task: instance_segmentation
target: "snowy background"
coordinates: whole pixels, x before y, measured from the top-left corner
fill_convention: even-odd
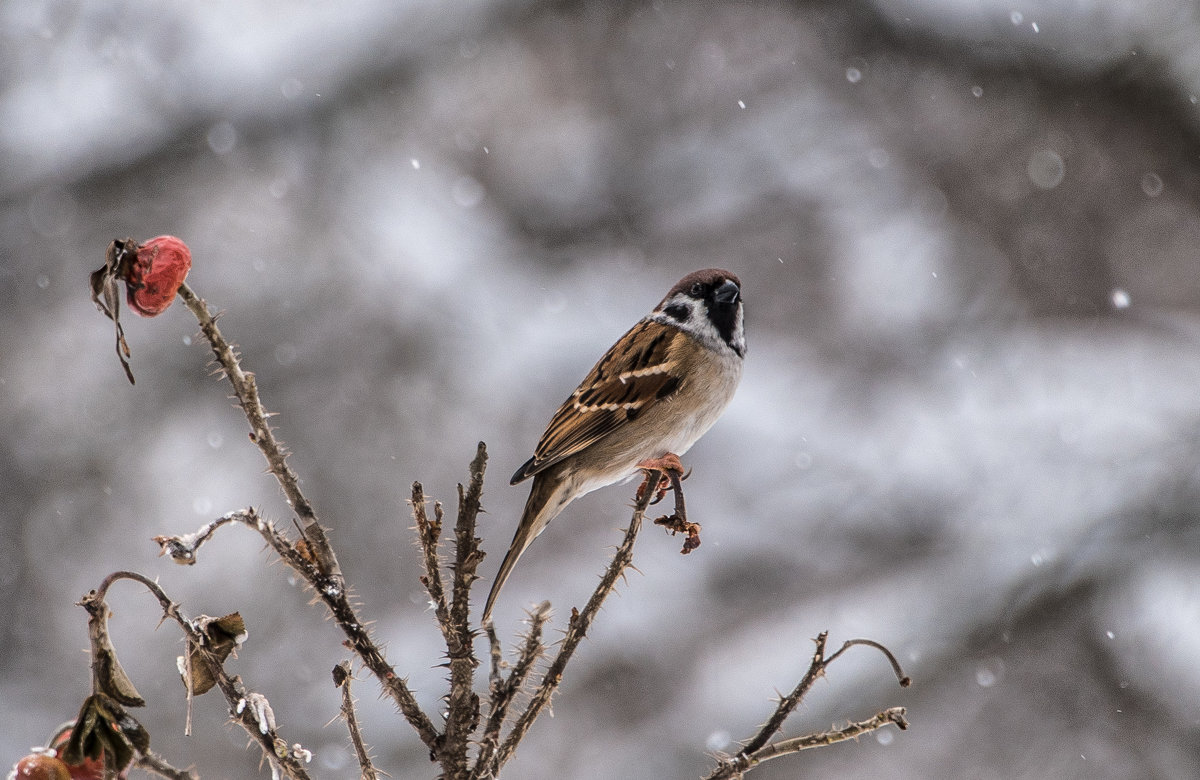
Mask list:
[[[112,238],[179,234],[195,252],[191,285],[217,309],[258,382],[379,637],[430,711],[443,691],[439,635],[425,609],[405,500],[413,479],[450,505],[479,439],[492,451],[482,527],[491,578],[528,489],[506,485],[553,411],[602,352],[688,270],[726,266],[744,280],[750,349],[743,387],[722,421],[689,454],[688,502],[705,544],[685,559],[676,540],[644,530],[629,582],[608,605],[555,702],[509,767],[518,778],[695,777],[767,716],[775,689],[789,689],[804,671],[816,633],[877,639],[895,650],[916,685],[901,691],[881,657],[862,649],[837,664],[786,728],[793,735],[904,704],[914,726],[764,765],[754,778],[1182,778],[1200,767],[1200,472],[1200,105],[1200,11],[1184,0],[1010,3],[933,0],[598,4],[412,0],[353,4],[6,2],[0,9],[0,585],[0,763],[9,764],[74,713],[88,686],[85,614],[72,603],[115,568],[154,575],[189,614],[242,611],[251,637],[231,669],[272,700],[283,735],[312,749],[317,777],[354,775],[329,670],[346,656],[335,629],[249,531],[226,528],[189,570],[157,557],[151,535],[189,531],[225,511],[253,504],[283,524],[289,516],[181,305],[152,321],[126,316],[137,386],[126,383],[85,283]],[[116,648],[150,707],[140,712],[159,753],[210,778],[255,776],[259,760],[214,693],[197,701],[194,738],[183,738],[184,698],[173,664],[181,643],[145,593],[126,583],[112,592]],[[550,598],[558,619],[585,600],[629,516],[630,485],[579,500],[530,549],[502,596],[496,620],[510,637],[528,603]],[[367,679],[358,684],[367,738],[392,777],[432,777],[423,747]]]

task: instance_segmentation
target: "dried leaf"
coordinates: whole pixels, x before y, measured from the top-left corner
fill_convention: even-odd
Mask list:
[[[222,664],[244,642],[248,635],[241,614],[237,612],[218,618],[201,615],[193,621],[204,637],[202,646]],[[217,681],[201,654],[201,648],[189,641],[187,651],[187,664],[182,656],[176,660],[184,685],[189,687],[192,695],[201,695],[214,687]]]
[[[88,628],[91,647],[94,684],[99,693],[104,694],[121,704],[138,707],[145,706],[145,701],[140,695],[119,663],[108,632],[107,621],[109,613],[106,607],[101,603],[94,609],[88,609],[89,615]]]
[[[90,275],[91,296],[98,309],[113,321],[116,337],[116,352],[127,377],[132,384],[136,383],[128,361],[131,353],[119,320],[120,308],[120,296],[117,283],[125,275],[130,264],[136,258],[138,245],[132,238],[113,240],[107,249],[105,265]]]

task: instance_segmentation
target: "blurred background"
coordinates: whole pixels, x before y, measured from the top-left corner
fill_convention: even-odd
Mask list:
[[[113,238],[178,234],[194,251],[191,285],[216,308],[258,384],[379,639],[431,713],[444,689],[440,635],[426,609],[406,498],[413,479],[451,507],[479,439],[490,445],[482,572],[489,581],[512,535],[528,486],[507,486],[554,410],[603,351],[689,270],[725,266],[744,281],[750,350],[741,391],[722,420],[687,456],[691,518],[704,524],[703,547],[687,558],[658,528],[642,531],[630,579],[608,603],[555,700],[508,768],[516,778],[698,777],[712,765],[706,751],[736,750],[805,671],[816,633],[877,639],[893,649],[916,684],[902,691],[879,655],[860,648],[835,665],[786,727],[792,736],[903,704],[914,725],[763,765],[754,778],[1178,778],[1200,767],[1200,533],[1196,521],[1200,367],[1200,11],[1183,0],[891,1],[579,3],[411,0],[356,3],[7,2],[0,9],[0,586],[0,762],[7,766],[73,714],[89,688],[85,615],[73,602],[116,568],[153,575],[189,615],[242,611],[251,637],[229,669],[271,700],[283,735],[313,750],[316,777],[356,775],[329,670],[348,655],[322,610],[247,529],[224,528],[191,569],[157,558],[151,535],[186,532],[229,510],[253,505],[282,525],[290,516],[182,305],[151,321],[125,314],[137,386],[128,385],[114,354],[112,326],[88,300],[87,279]],[[183,647],[148,595],[127,583],[111,592],[113,641],[149,708],[137,712],[161,755],[208,778],[265,775],[216,693],[197,700],[191,739],[174,659]],[[529,604],[549,598],[559,626],[590,594],[629,516],[632,484],[576,501],[529,550],[501,598],[495,618],[511,641]],[[357,684],[366,737],[391,777],[433,777],[424,749],[368,678]]]

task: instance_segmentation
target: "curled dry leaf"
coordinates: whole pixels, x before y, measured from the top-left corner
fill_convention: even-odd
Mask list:
[[[99,692],[126,706],[140,707],[145,705],[145,701],[140,695],[118,661],[115,649],[110,639],[107,621],[110,613],[105,603],[92,592],[87,595],[80,603],[89,613],[88,627],[91,650],[94,687]]]
[[[129,264],[131,255],[136,255],[136,242],[129,238],[114,240],[107,249],[105,265],[91,274],[90,278],[91,296],[98,309],[113,321],[116,335],[116,350],[122,366],[132,385],[135,381],[128,361],[131,354],[120,320],[120,299],[117,283],[120,278],[121,269]]]
[[[222,664],[246,640],[247,634],[244,622],[239,613],[235,612],[220,618],[214,618],[202,615],[196,618],[194,622],[197,628],[205,638],[202,646]],[[177,658],[177,664],[185,686],[190,686],[190,692],[194,695],[201,695],[215,686],[217,680],[202,657],[200,648],[189,642],[186,667],[183,655]]]
[[[672,535],[683,533],[686,537],[680,553],[687,554],[701,545],[700,535],[701,525],[690,522],[676,514],[669,515],[655,519],[653,524],[665,527]]]
[[[152,540],[160,546],[159,556],[169,555],[176,564],[193,566],[196,562],[196,540],[193,534],[178,536],[169,536],[161,535],[152,537]]]

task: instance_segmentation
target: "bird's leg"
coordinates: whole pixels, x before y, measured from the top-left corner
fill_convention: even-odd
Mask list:
[[[664,498],[668,489],[673,491],[675,496],[675,510],[671,515],[658,518],[653,523],[663,526],[673,534],[684,533],[686,537],[681,554],[688,554],[700,545],[700,524],[687,522],[686,507],[681,485],[682,480],[686,479],[690,472],[685,472],[678,456],[671,452],[661,457],[638,462],[637,467],[647,471],[647,478],[638,489],[637,495],[639,499],[643,497],[647,489],[655,489],[657,494],[651,503],[656,503]],[[658,484],[651,488],[649,484],[649,471],[656,471],[661,475]]]

